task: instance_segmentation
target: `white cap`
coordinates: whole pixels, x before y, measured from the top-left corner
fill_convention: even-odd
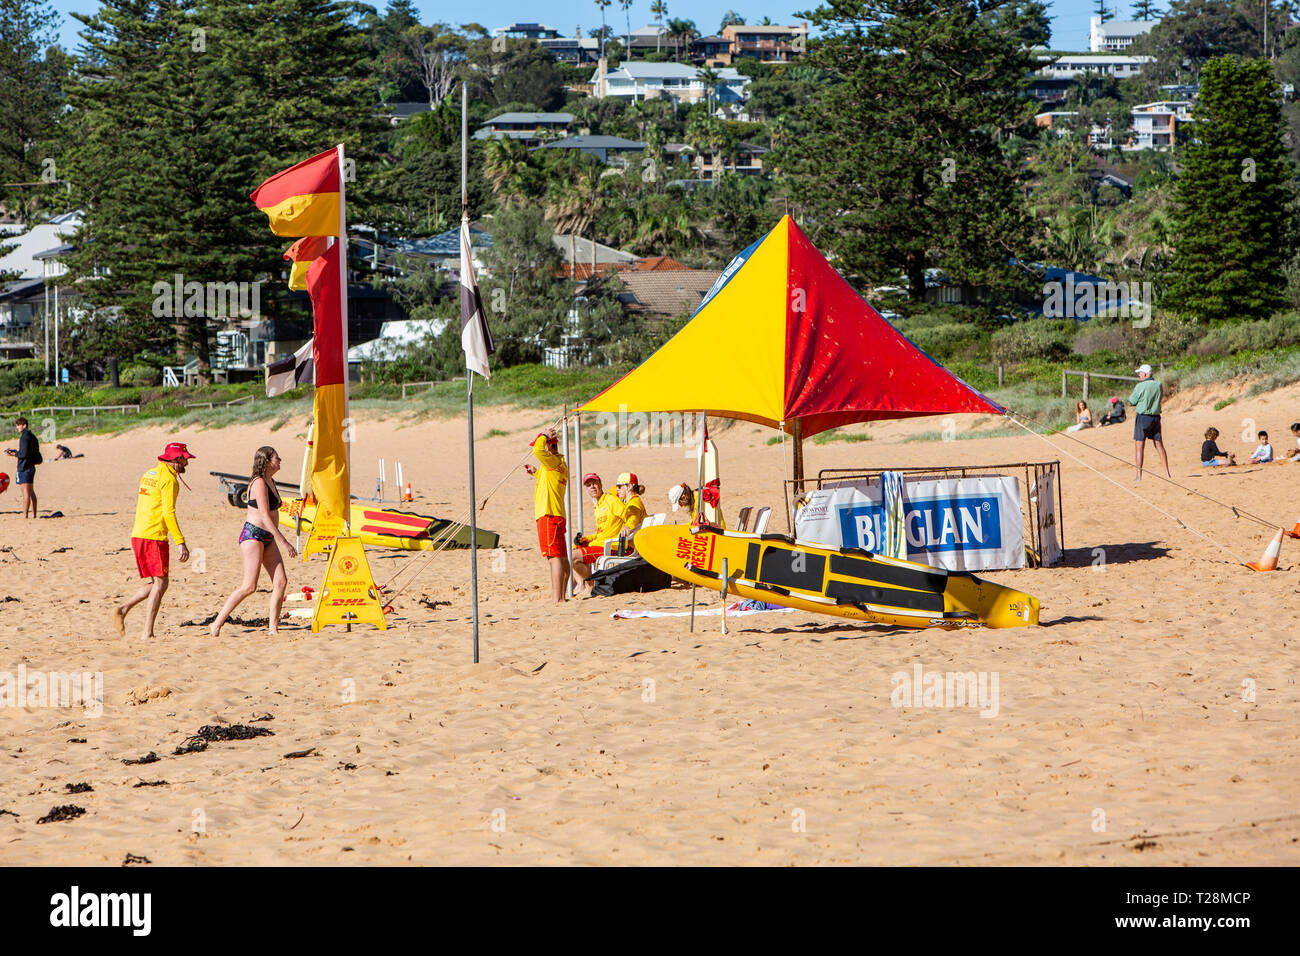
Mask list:
[[[673,486],[668,493],[668,498],[674,513],[680,511],[680,501],[683,494],[686,490],[686,486],[683,482]]]
[[[1136,369],[1135,373],[1139,375],[1145,374],[1150,376],[1152,373],[1152,367],[1148,364],[1143,364]]]

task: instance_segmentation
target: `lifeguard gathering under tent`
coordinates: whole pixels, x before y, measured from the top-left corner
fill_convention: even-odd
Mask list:
[[[578,412],[698,413],[748,421],[779,429],[793,441],[793,480],[803,489],[802,439],[832,428],[862,422],[956,413],[1003,415],[1007,410],[953,375],[906,339],[852,289],[787,214],[770,232],[732,260],[685,327],[630,373],[579,408]],[[950,570],[906,560],[907,555],[775,534],[751,535],[714,529],[697,518],[691,525],[661,525],[641,530],[635,543],[641,556],[679,579],[757,600],[871,622],[907,626],[1021,626],[1037,622],[1038,600],[978,579],[965,570]],[[885,509],[886,538],[905,539],[902,483]]]

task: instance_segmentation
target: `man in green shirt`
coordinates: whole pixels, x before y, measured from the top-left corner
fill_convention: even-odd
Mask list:
[[[1161,411],[1162,385],[1152,378],[1152,369],[1150,365],[1144,364],[1135,370],[1139,380],[1127,402],[1135,407],[1136,414],[1134,427],[1136,475],[1135,480],[1141,480],[1144,457],[1145,440],[1150,439],[1160,455],[1168,477],[1172,479],[1168,464],[1167,454],[1162,441],[1161,426]]]

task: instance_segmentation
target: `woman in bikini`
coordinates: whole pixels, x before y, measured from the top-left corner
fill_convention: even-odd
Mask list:
[[[261,568],[266,568],[272,584],[268,631],[273,636],[278,633],[278,624],[287,586],[287,578],[280,550],[281,546],[290,558],[295,557],[297,552],[280,531],[277,516],[281,498],[273,478],[281,467],[281,459],[273,448],[264,445],[255,452],[247,494],[247,518],[239,538],[239,545],[243,555],[243,582],[231,593],[210,629],[211,635],[217,637],[222,626],[240,603],[256,591]]]

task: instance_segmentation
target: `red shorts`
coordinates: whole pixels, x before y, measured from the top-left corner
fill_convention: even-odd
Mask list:
[[[159,577],[167,577],[169,572],[169,546],[166,540],[147,539],[132,537],[132,545],[136,560],[139,573],[141,578]]]
[[[567,556],[567,548],[565,540],[566,528],[566,522],[563,516],[546,515],[536,519],[538,532],[539,546],[544,557],[549,558]]]
[[[581,559],[584,564],[593,565],[597,559],[604,555],[604,543],[576,548],[581,554]]]

